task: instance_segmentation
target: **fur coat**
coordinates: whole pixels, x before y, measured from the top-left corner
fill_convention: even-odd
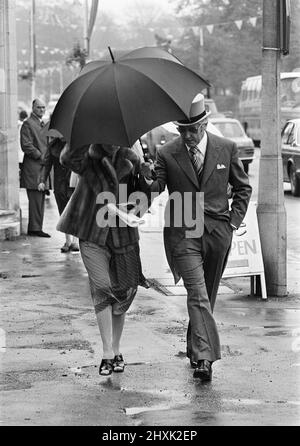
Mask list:
[[[79,182],[58,223],[57,228],[59,231],[73,235],[84,241],[90,241],[104,247],[109,232],[110,230],[114,248],[121,248],[137,242],[139,238],[137,228],[129,227],[111,227],[107,226],[103,227],[97,224],[97,214],[103,205],[97,202],[97,198],[101,192],[112,192],[118,201],[119,183],[127,184],[128,191],[128,195],[137,189],[139,166],[139,159],[135,153],[129,148],[118,148],[111,158],[106,154],[101,145],[90,145],[72,152],[67,144],[60,156],[61,163],[79,175]]]

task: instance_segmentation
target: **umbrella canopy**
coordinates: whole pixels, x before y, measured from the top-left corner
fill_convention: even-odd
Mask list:
[[[66,88],[59,100],[51,117],[50,128],[58,130],[74,149],[90,143],[102,143],[120,145],[130,147],[144,133],[159,125],[169,121],[188,118],[192,100],[199,92],[210,85],[207,81],[186,67],[174,56],[159,48],[153,47],[146,47],[137,49],[115,61],[112,54],[112,62],[102,61],[93,61],[85,66],[78,77]]]

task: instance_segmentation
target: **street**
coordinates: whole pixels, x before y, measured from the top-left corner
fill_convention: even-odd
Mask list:
[[[223,279],[220,287],[215,313],[222,345],[222,360],[215,363],[212,383],[203,384],[193,379],[192,371],[185,355],[185,335],[188,321],[184,288],[180,285],[175,287],[164,255],[161,229],[141,228],[141,251],[144,273],[153,285],[149,290],[140,287],[136,298],[128,313],[123,336],[123,352],[127,365],[123,374],[114,374],[109,377],[98,376],[98,369],[102,355],[100,337],[91,301],[87,277],[79,253],[60,254],[60,249],[64,240],[64,235],[55,231],[58,215],[53,193],[46,203],[45,230],[53,235],[51,239],[30,238],[23,235],[17,240],[2,242],[0,252],[1,266],[0,273],[1,295],[1,425],[46,426],[225,426],[252,425],[271,426],[300,424],[300,282],[300,199],[291,196],[290,186],[285,184],[285,195],[288,229],[288,297],[263,299],[250,295],[250,278]],[[257,200],[259,157],[259,149],[256,149],[256,159],[250,166],[250,181],[254,189],[252,199]],[[21,205],[24,225],[22,231],[26,231],[27,209],[26,192],[21,190]]]

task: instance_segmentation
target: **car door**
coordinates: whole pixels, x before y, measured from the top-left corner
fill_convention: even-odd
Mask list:
[[[283,167],[283,181],[288,182],[289,182],[288,167],[288,161],[292,155],[293,153],[291,145],[291,142],[293,138],[293,130],[295,126],[293,122],[288,122],[285,126],[282,131],[281,140],[282,157]]]
[[[296,172],[298,172],[298,176],[300,173],[299,174],[300,170],[300,123],[297,123],[294,128],[294,137],[292,145],[293,151],[293,159]]]

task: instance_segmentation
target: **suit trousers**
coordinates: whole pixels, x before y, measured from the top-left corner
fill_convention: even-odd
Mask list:
[[[28,231],[41,231],[43,226],[44,210],[45,197],[45,193],[40,191],[36,190],[27,189],[28,202]]]
[[[232,238],[232,230],[229,223],[225,221],[218,221],[214,230],[210,233],[206,230],[201,238],[189,239],[182,239],[173,252],[173,256],[176,267],[183,279],[184,285],[187,291],[187,306],[190,319],[187,334],[187,356],[191,358],[195,361],[206,359],[213,362],[221,358],[221,353],[220,342],[216,323],[213,316],[213,311],[220,280],[225,267],[230,249]]]

